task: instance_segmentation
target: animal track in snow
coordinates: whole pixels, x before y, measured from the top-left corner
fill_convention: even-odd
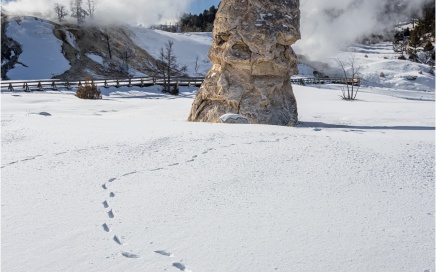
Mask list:
[[[113,239],[117,244],[122,245],[123,244],[120,239],[119,239],[117,235],[115,235],[114,234]]]
[[[115,193],[113,192],[112,192],[108,195],[111,197],[115,197]]]
[[[107,213],[109,217],[110,218],[114,218],[114,214],[112,210],[111,210]]]
[[[188,270],[186,267],[186,266],[179,262],[175,263],[172,264],[172,265],[182,271],[190,272],[192,270]]]
[[[110,229],[106,223],[105,222],[102,226],[103,228],[106,232],[110,232]]]
[[[104,208],[108,208],[109,206],[107,202],[108,201],[105,201],[101,204],[103,204]]]
[[[179,163],[174,163],[167,166],[170,166],[168,167],[175,166],[179,165]]]
[[[127,252],[122,252],[122,255],[127,258],[139,258],[139,256],[135,254]]]
[[[157,250],[159,251],[154,251],[155,253],[165,256],[170,257],[174,257],[172,256],[174,255],[169,252],[161,250]]]
[[[116,180],[116,178],[112,178],[108,180],[108,182],[112,182]]]
[[[102,185],[102,188],[106,190],[107,188],[108,190],[108,187],[106,183]]]

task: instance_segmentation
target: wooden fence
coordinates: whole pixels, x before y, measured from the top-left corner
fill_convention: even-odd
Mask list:
[[[304,85],[311,84],[338,84],[349,85],[360,86],[361,82],[361,78],[300,78],[298,79],[291,79],[291,83],[294,84]]]
[[[76,88],[85,84],[85,80],[62,81],[57,79],[44,79],[39,80],[17,80],[1,81],[1,90],[6,90],[11,91],[20,90],[29,92],[32,91],[57,90],[63,88],[69,90]],[[94,84],[98,87],[103,87],[105,88],[114,87],[118,88],[123,87],[147,87],[155,85],[164,85],[165,81],[164,78],[156,77],[142,77],[140,78],[114,79],[108,79],[96,80],[92,79],[88,82]],[[202,83],[204,79],[203,77],[184,77],[182,78],[172,78],[170,85],[173,86],[177,85],[180,86],[192,86],[199,87]]]
[[[56,79],[44,79],[39,80],[15,80],[1,81],[1,90],[13,91],[20,90],[28,92],[33,91],[56,90],[63,88],[69,90],[76,88],[85,83],[85,80],[64,81]],[[90,80],[89,83],[93,83],[98,87],[102,87],[106,88],[113,87],[119,88],[120,87],[147,87],[155,85],[164,85],[165,83],[164,78],[158,77],[137,77],[139,78],[116,79],[108,79]],[[298,79],[291,79],[291,83],[303,85],[312,84],[333,84],[360,85],[361,79],[359,78],[300,78]],[[182,77],[178,78],[172,78],[170,85],[173,86],[177,85],[180,86],[189,86],[200,87],[204,79],[203,77]]]

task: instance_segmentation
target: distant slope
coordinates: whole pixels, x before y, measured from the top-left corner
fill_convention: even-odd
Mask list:
[[[10,79],[14,80],[59,78],[64,79],[77,79],[89,75],[94,78],[141,76],[156,74],[155,69],[156,58],[158,58],[160,48],[164,47],[168,40],[174,41],[174,48],[180,65],[188,65],[188,76],[201,76],[205,74],[211,65],[207,57],[207,52],[212,42],[211,33],[188,33],[180,34],[129,26],[108,26],[104,27],[90,26],[79,26],[68,24],[60,24],[35,17],[21,16],[6,19],[4,24],[5,34],[4,41],[8,38],[21,46],[23,52],[17,57],[14,52],[7,54],[2,54],[2,70],[6,70],[4,79]],[[125,52],[129,52],[128,68],[126,64]],[[1,46],[7,48],[7,44]]]
[[[155,75],[155,64],[161,48],[165,47],[165,43],[170,40],[174,42],[174,52],[181,66],[188,65],[187,76],[204,76],[212,65],[207,56],[213,38],[211,33],[172,33],[140,27],[124,26],[99,27],[95,26],[79,26],[68,24],[60,24],[32,17],[16,17],[8,19],[8,23],[4,24],[7,36],[12,38],[21,45],[23,50],[14,68],[6,72],[9,79],[39,79],[46,78],[77,79],[89,75],[94,78],[121,77]],[[430,92],[435,93],[435,76],[429,73],[430,67],[426,65],[404,60],[397,60],[398,54],[394,52],[391,43],[379,43],[377,44],[355,44],[344,51],[340,51],[335,55],[327,56],[319,62],[311,62],[300,56],[300,77],[314,77],[314,71],[316,75],[337,76],[342,76],[337,66],[336,59],[345,60],[355,54],[357,64],[361,66],[360,75],[363,79],[363,84],[374,87],[390,88],[394,90],[404,90]],[[123,58],[123,53],[127,50],[134,53],[128,60],[129,67],[127,71]],[[8,62],[2,52],[2,71]],[[16,58],[15,52],[10,51],[9,58]]]
[[[127,27],[133,34],[132,38],[137,45],[147,51],[155,58],[159,58],[160,49],[165,46],[165,43],[170,40],[174,42],[174,52],[178,59],[179,65],[188,65],[188,74],[191,76],[204,76],[210,68],[212,64],[210,62],[207,56],[208,51],[212,43],[212,34],[208,32],[182,33],[173,33],[156,30],[148,29],[141,27]],[[195,71],[196,64],[197,62],[197,71]]]
[[[62,53],[62,42],[53,35],[53,25],[47,21],[33,17],[23,17],[10,20],[6,30],[6,35],[17,42],[22,45],[23,52],[18,59],[19,62],[15,63],[14,68],[8,71],[6,75],[11,79],[44,79],[51,78],[56,75],[63,73],[71,68],[69,63]]]

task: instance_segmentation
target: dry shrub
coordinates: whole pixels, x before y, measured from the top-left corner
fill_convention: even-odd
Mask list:
[[[100,91],[94,83],[93,80],[90,84],[90,77],[88,76],[85,77],[85,82],[83,85],[79,86],[76,92],[76,96],[83,99],[102,99],[101,91]]]

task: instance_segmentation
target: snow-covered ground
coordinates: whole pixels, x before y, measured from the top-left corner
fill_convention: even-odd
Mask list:
[[[81,100],[68,92],[26,93],[2,93],[2,151],[1,155],[2,189],[2,271],[264,271],[435,271],[434,260],[434,164],[435,158],[434,101],[420,101],[362,92],[358,101],[348,102],[341,100],[339,90],[294,86],[298,102],[301,125],[295,128],[278,126],[193,123],[186,121],[196,89],[184,88],[180,97],[167,96],[152,88],[135,90],[119,89],[108,90],[102,100]]]
[[[1,154],[2,256],[2,271],[115,271],[219,271],[434,271],[435,173],[435,122],[434,77],[419,72],[420,66],[406,61],[395,60],[395,54],[386,43],[368,46],[357,45],[336,57],[345,59],[353,53],[362,65],[364,84],[354,102],[341,101],[341,85],[294,86],[301,124],[296,128],[260,125],[236,125],[186,122],[196,89],[183,87],[179,97],[162,94],[159,87],[131,89],[103,89],[103,100],[80,100],[71,92],[1,92],[2,150]],[[197,55],[201,73],[206,73],[210,66],[206,56],[212,39],[210,33],[192,34],[174,34],[141,28],[131,28],[136,43],[156,56],[166,41],[173,39],[179,63],[190,65],[190,74]],[[300,65],[300,77],[313,77],[313,67]],[[27,73],[16,68],[12,79],[26,79]],[[415,82],[404,79],[407,75],[417,75]],[[52,71],[39,65],[40,72]],[[376,78],[383,70],[385,78]],[[34,79],[46,76],[30,74]],[[90,55],[98,63],[100,58]]]

